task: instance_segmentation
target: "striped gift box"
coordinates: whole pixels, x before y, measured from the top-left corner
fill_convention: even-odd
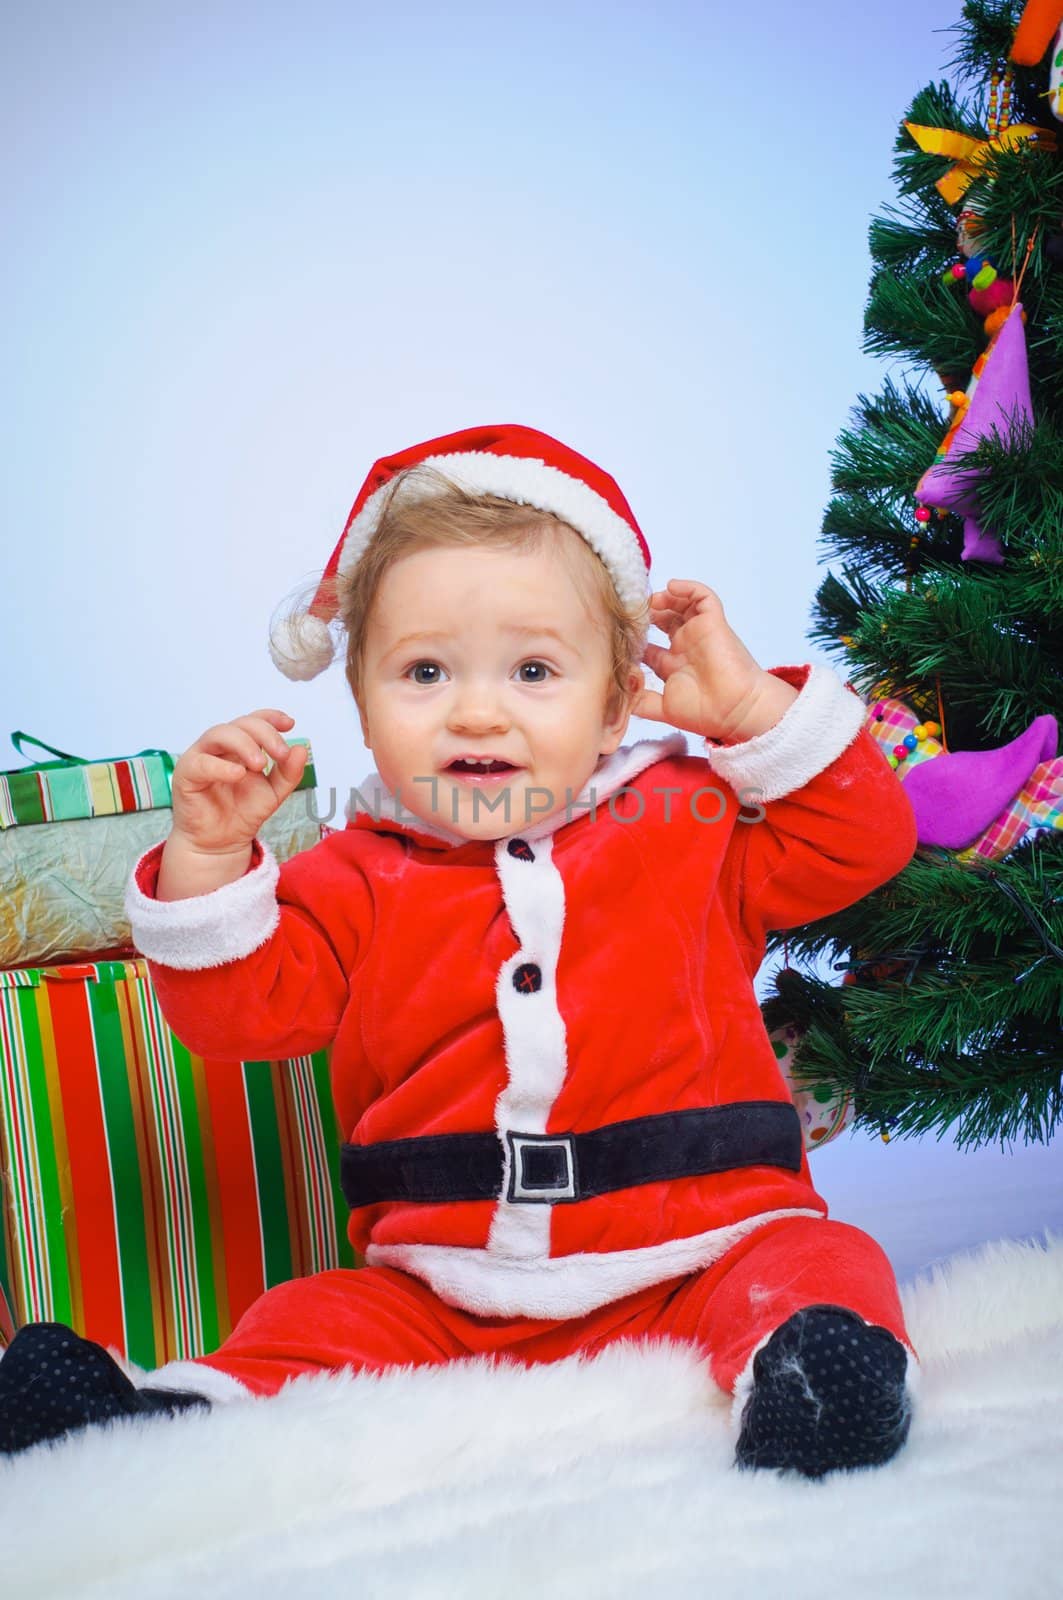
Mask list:
[[[276,1282],[338,1266],[362,1266],[345,1235],[348,1210],[338,1183],[338,1131],[330,1092],[328,1051],[275,1062],[224,1062],[194,1057],[169,1030],[154,995],[145,960],[139,958],[0,972],[0,1341],[4,1336],[4,1296],[9,1324],[54,1319],[150,1368],[215,1350],[250,1303]]]
[[[14,1336],[15,1328],[14,1318],[7,1297],[3,1283],[0,1281],[0,1352],[6,1347]],[[0,1244],[2,1244],[2,1236],[0,1236]]]
[[[146,749],[132,756],[90,760],[65,753],[19,730],[10,735],[12,744],[22,756],[28,743],[59,758],[0,773],[0,829],[83,818],[100,817],[171,807],[171,780],[176,757],[162,749]],[[290,745],[307,744],[307,762],[297,788],[313,788],[317,782],[307,739],[295,738],[285,741]]]
[[[170,806],[174,756],[164,750],[146,750],[129,757],[90,761],[60,752],[19,730],[9,736],[17,751],[25,756],[24,744],[33,744],[61,758],[0,773],[0,828],[130,812]]]

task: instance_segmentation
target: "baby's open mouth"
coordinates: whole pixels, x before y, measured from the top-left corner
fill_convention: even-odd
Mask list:
[[[459,759],[447,765],[446,771],[481,776],[511,772],[521,770],[510,763],[503,761],[472,761]]]

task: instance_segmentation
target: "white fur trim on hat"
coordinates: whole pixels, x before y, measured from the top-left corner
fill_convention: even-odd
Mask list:
[[[642,605],[650,592],[648,569],[634,528],[596,491],[581,479],[537,459],[473,450],[431,456],[403,470],[373,492],[345,530],[337,568],[343,577],[352,574],[378,526],[383,506],[398,481],[422,466],[433,467],[471,493],[486,493],[555,514],[581,534],[607,567],[623,604],[633,611]],[[334,643],[326,623],[309,613],[283,620],[270,632],[270,655],[276,667],[291,680],[306,680],[317,676],[334,659]],[[429,479],[423,483],[413,480],[424,499],[443,492],[443,487]]]
[[[599,555],[611,573],[623,602],[637,607],[649,593],[648,571],[634,530],[591,486],[540,460],[483,452],[457,452],[426,458],[422,465],[434,468],[470,492],[491,494],[555,514],[575,528]],[[338,565],[342,574],[353,571],[378,525],[383,502],[394,479],[373,493],[347,529]],[[443,491],[441,487],[429,481],[417,487],[426,497]]]

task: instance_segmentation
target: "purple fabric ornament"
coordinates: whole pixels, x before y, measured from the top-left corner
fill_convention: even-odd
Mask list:
[[[968,390],[970,401],[963,419],[953,437],[947,455],[937,458],[924,474],[916,490],[917,502],[965,516],[963,561],[974,559],[1001,565],[1005,559],[996,533],[982,527],[977,488],[984,471],[977,469],[956,470],[950,462],[956,455],[974,448],[995,430],[1005,444],[1009,442],[1017,422],[1032,421],[1027,355],[1021,304],[1015,304],[987,352],[984,366]]]
[[[915,811],[919,844],[957,850],[969,846],[985,831],[1024,788],[1032,773],[1043,762],[1055,759],[1058,747],[1058,722],[1051,713],[1036,717],[1024,733],[996,750],[945,752],[913,768],[903,783]]]

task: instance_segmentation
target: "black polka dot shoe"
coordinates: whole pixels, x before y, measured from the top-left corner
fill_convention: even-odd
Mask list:
[[[833,1305],[819,1305],[800,1309],[778,1328],[753,1359],[753,1389],[743,1411],[735,1461],[737,1467],[791,1469],[814,1479],[832,1471],[876,1466],[888,1460],[902,1447],[909,1430],[912,1406],[906,1379],[907,1351],[887,1329],[866,1324],[855,1312]]]
[[[63,1324],[38,1321],[20,1329],[0,1358],[0,1453],[12,1454],[93,1424],[105,1423],[119,1417],[157,1412],[171,1413],[193,1406],[209,1406],[211,1402],[201,1394],[136,1387],[102,1345],[83,1339]]]

